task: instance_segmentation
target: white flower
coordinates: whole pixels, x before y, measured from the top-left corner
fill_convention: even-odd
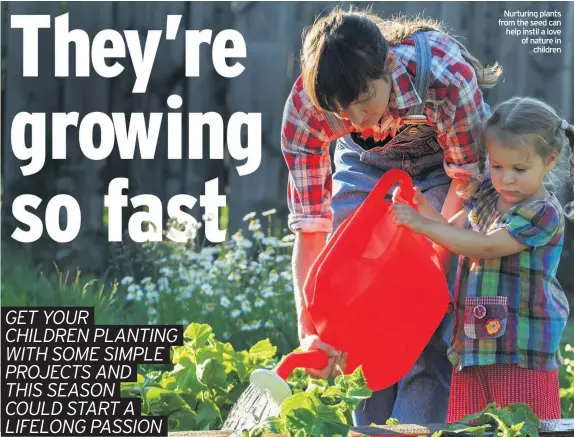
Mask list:
[[[166,277],[167,277],[171,276],[172,272],[170,268],[168,267],[164,267],[159,270],[159,273]]]
[[[241,311],[237,309],[234,309],[230,314],[232,318],[237,318],[241,313]]]
[[[235,295],[235,300],[239,302],[244,301],[246,298],[244,294],[240,294],[236,296]]]
[[[565,349],[566,352],[570,352],[574,350],[573,349],[572,345],[568,344],[566,344]]]
[[[237,244],[239,248],[244,249],[249,249],[253,246],[253,242],[247,239],[246,239],[239,241]]]
[[[260,262],[264,262],[272,260],[272,256],[267,252],[263,252],[259,254],[258,258]]]
[[[265,236],[264,233],[259,230],[256,230],[253,235],[254,239],[258,240],[258,241],[262,240]]]
[[[285,270],[280,273],[280,276],[287,282],[291,282],[292,280],[292,274],[290,270]]]
[[[273,296],[274,294],[273,289],[270,287],[266,287],[266,288],[262,290],[262,294],[261,294],[263,298],[269,298]]]
[[[251,310],[251,306],[250,302],[245,300],[246,301],[241,302],[241,307],[244,312],[250,312]]]
[[[230,273],[227,279],[230,281],[239,280],[241,279],[241,275],[237,272],[234,271]]]
[[[266,322],[265,322],[264,326],[267,328],[274,328],[275,326],[272,321],[268,321]]]
[[[263,323],[259,320],[257,321],[253,320],[251,326],[252,330],[256,330],[260,328],[262,324]]]
[[[254,304],[255,307],[260,307],[264,306],[265,303],[263,299],[259,298],[257,298]]]
[[[271,236],[269,237],[264,238],[263,243],[264,244],[267,246],[274,247],[279,247],[281,246],[280,241],[276,238],[278,237]]]
[[[144,278],[139,282],[142,284],[142,285],[152,281],[152,278],[150,277],[146,277]]]
[[[208,296],[213,296],[214,293],[212,288],[210,284],[202,284],[201,287],[201,294]]]
[[[158,285],[160,290],[165,291],[169,290],[169,284],[170,286],[169,279],[166,277],[161,277],[158,281]]]
[[[194,289],[192,285],[189,285],[185,290],[182,295],[183,299],[191,299],[194,293]]]
[[[206,222],[208,222],[214,220],[215,220],[215,218],[213,214],[205,214],[202,216],[202,220]]]
[[[236,243],[238,243],[243,240],[245,239],[241,231],[237,231],[232,237],[232,240]]]
[[[251,220],[249,224],[248,229],[251,231],[258,231],[261,229],[261,225],[259,221],[260,220]]]
[[[224,270],[222,269],[228,265],[223,260],[219,259],[218,259],[213,263],[213,267]]]
[[[134,280],[134,278],[130,276],[126,276],[121,280],[121,284],[124,285],[132,284]]]
[[[229,299],[227,297],[223,296],[220,300],[220,305],[225,308],[229,307],[230,303],[231,303]]]
[[[198,258],[198,254],[196,252],[192,251],[189,251],[185,253],[186,258],[190,261],[194,261]]]
[[[206,308],[208,312],[212,312],[214,309],[215,308],[213,303],[207,303],[206,306]]]
[[[272,270],[269,275],[269,284],[273,284],[277,282],[279,278],[279,276],[275,270]]]
[[[295,236],[294,234],[290,234],[285,236],[281,239],[281,241],[286,243],[289,242],[294,242],[295,240]]]
[[[251,212],[243,217],[243,221],[249,221],[253,219],[256,215],[256,213],[255,212]]]
[[[274,208],[263,212],[262,211],[262,216],[266,216],[271,215],[276,213],[278,211]]]

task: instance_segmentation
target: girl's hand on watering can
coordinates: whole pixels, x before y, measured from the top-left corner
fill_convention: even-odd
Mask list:
[[[413,203],[420,209],[426,207],[428,201],[424,195],[419,187],[414,187],[414,192]],[[407,200],[402,197],[401,192],[400,186],[393,191],[392,198],[392,203],[401,203],[408,204]]]
[[[393,215],[395,222],[400,225],[404,225],[410,228],[415,232],[422,232],[425,226],[427,219],[426,219],[410,206],[402,203],[396,203],[391,206],[391,212]]]
[[[313,334],[305,337],[301,343],[301,347],[303,351],[316,350],[321,350],[327,354],[330,357],[327,366],[323,369],[305,369],[311,378],[326,379],[332,376],[340,375],[342,366],[346,365],[346,354],[342,354],[341,352],[320,340],[318,336]]]

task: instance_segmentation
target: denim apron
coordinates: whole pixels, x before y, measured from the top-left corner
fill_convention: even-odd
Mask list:
[[[333,176],[333,188],[332,205],[335,229],[363,202],[385,172],[394,168],[402,169],[411,175],[414,185],[420,188],[432,205],[440,212],[452,181],[443,168],[444,152],[438,143],[434,129],[420,120],[426,120],[424,109],[430,75],[431,51],[427,40],[422,32],[414,35],[417,60],[416,90],[421,99],[421,104],[411,109],[405,122],[407,126],[385,144],[372,144],[352,134],[338,140],[334,153],[335,170]],[[391,417],[398,419],[401,423],[445,423],[448,404],[452,366],[447,358],[447,349],[451,332],[452,314],[448,313],[418,360],[408,374],[394,386],[374,393],[371,398],[360,403],[353,415],[356,427],[373,423],[384,425],[386,420]],[[450,291],[453,295],[453,283],[454,271],[449,280]],[[389,359],[393,359],[393,351],[388,351]],[[386,198],[391,201],[392,189]],[[416,275],[416,265],[412,272]]]

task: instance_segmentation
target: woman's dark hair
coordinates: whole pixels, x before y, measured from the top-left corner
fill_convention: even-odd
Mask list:
[[[326,16],[317,20],[304,32],[301,56],[301,66],[304,87],[315,105],[331,112],[338,112],[348,107],[361,93],[369,92],[368,86],[371,81],[381,79],[390,80],[390,71],[385,69],[385,63],[389,47],[397,44],[419,31],[427,30],[447,33],[438,21],[425,18],[407,19],[403,17],[393,18],[388,22],[367,11],[345,11],[336,8]],[[452,38],[460,47],[464,58],[473,68],[476,74],[479,86],[486,88],[494,86],[503,72],[498,64],[486,68],[461,45],[457,40]]]

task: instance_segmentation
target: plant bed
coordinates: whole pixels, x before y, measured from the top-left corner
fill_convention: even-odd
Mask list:
[[[349,433],[349,437],[355,437],[370,436],[374,437],[403,436],[407,437],[430,436],[441,430],[445,429],[448,426],[444,424],[428,424],[424,425],[395,425],[375,426],[353,427]],[[551,420],[541,421],[541,425],[539,431],[540,436],[549,437],[570,437],[574,436],[574,419],[564,419],[560,420]],[[169,437],[230,437],[235,431],[222,431],[202,431],[180,432],[169,433]],[[484,436],[492,435],[492,432],[486,431]],[[270,434],[270,436],[280,436],[276,434]],[[240,436],[240,433],[235,434]]]

